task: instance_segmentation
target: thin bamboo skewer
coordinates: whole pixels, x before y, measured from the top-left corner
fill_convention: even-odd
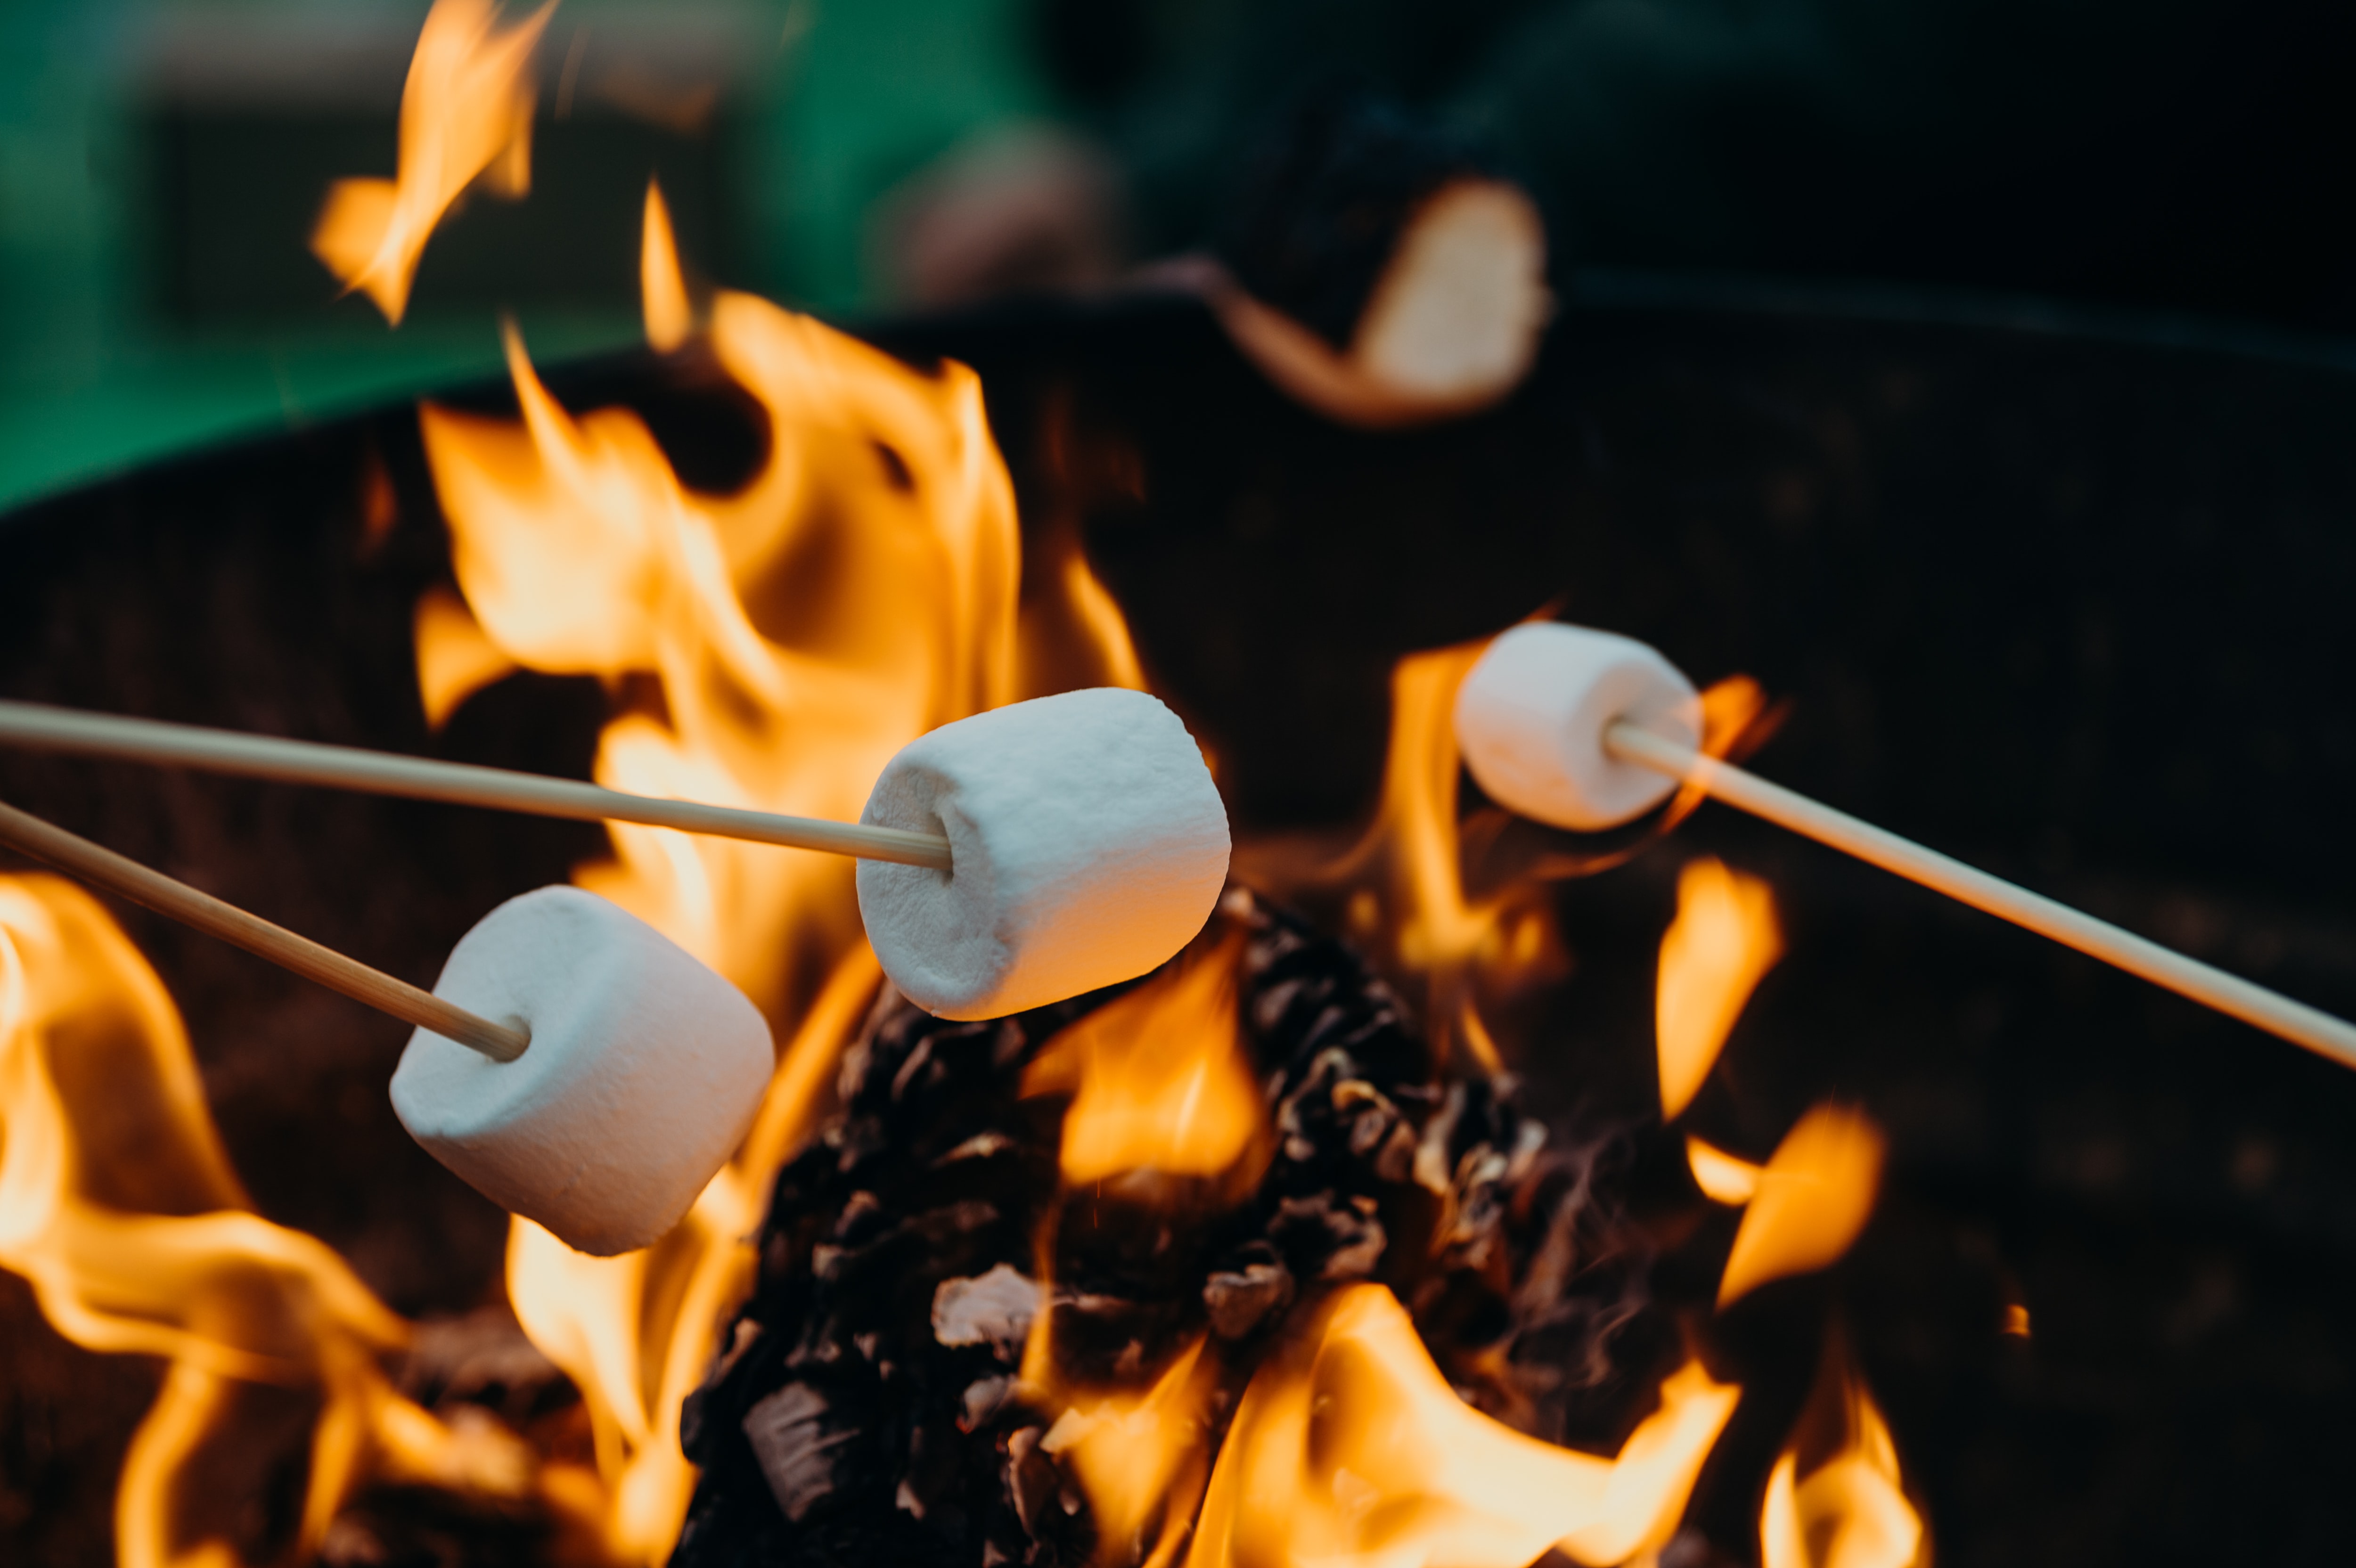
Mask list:
[[[207,771],[584,820],[615,820],[948,870],[951,869],[950,842],[944,837],[882,827],[794,816],[623,793],[584,782],[385,752],[14,701],[0,701],[0,739],[29,748],[189,767]]]
[[[495,1022],[165,875],[5,803],[0,803],[0,841],[26,855],[245,950],[398,1019],[467,1046],[498,1061],[510,1061],[522,1055],[530,1042],[529,1029]]]
[[[2007,920],[2349,1066],[2356,1067],[2356,1026],[1920,845],[1622,720],[1607,726],[1603,746],[1612,755],[1682,780],[1730,805]]]

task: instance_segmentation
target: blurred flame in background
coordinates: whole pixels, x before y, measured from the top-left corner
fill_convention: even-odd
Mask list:
[[[1763,1168],[1718,1148],[1690,1133],[1686,1139],[1688,1164],[1697,1185],[1705,1196],[1719,1203],[1739,1207],[1748,1203],[1757,1192]]]
[[[538,1499],[561,1526],[583,1535],[597,1497],[594,1479],[574,1467],[543,1464],[521,1440],[488,1423],[454,1430],[392,1390],[379,1358],[407,1344],[408,1330],[323,1243],[253,1215],[209,1117],[182,1021],[153,971],[96,900],[53,876],[0,876],[0,1264],[27,1278],[57,1331],[87,1349],[164,1357],[164,1387],[130,1443],[116,1496],[117,1557],[128,1568],[208,1568],[265,1558],[309,1561],[345,1498],[363,1480],[408,1481],[510,1502]],[[187,1467],[202,1452],[268,1445],[290,1403],[306,1416],[308,1456],[294,1456],[303,1506],[288,1541],[251,1540],[245,1501],[187,1484]]]
[[[657,180],[648,179],[643,216],[640,272],[643,317],[648,344],[659,352],[672,352],[685,342],[692,330],[692,315],[669,212]]]
[[[1828,1337],[1807,1405],[1771,1474],[1761,1514],[1762,1568],[1919,1568],[1929,1562],[1929,1541],[1920,1515],[1905,1496],[1894,1442],[1848,1351],[1846,1335],[1836,1326]]]
[[[397,178],[355,177],[334,182],[311,238],[313,252],[349,290],[364,291],[395,325],[403,315],[417,266],[428,239],[452,204],[473,185],[510,200],[529,193],[530,179],[530,132],[535,96],[531,58],[557,2],[552,0],[511,28],[496,29],[496,0],[437,0],[424,23],[402,97]]]
[[[1334,1294],[1306,1334],[1271,1352],[1251,1381],[1219,1453],[1187,1562],[1189,1568],[1280,1568],[1312,1563],[1337,1568],[1522,1568],[1553,1547],[1580,1563],[1614,1564],[1663,1546],[1676,1529],[1701,1465],[1740,1397],[1691,1361],[1662,1383],[1660,1408],[1636,1427],[1613,1460],[1554,1446],[1520,1434],[1466,1405],[1448,1385],[1396,1298],[1380,1285],[1353,1285]]]
[[[1783,954],[1783,943],[1771,890],[1762,880],[1734,870],[1712,857],[1689,860],[1679,875],[1677,912],[1661,944],[1656,997],[1657,1054],[1663,1118],[1671,1121],[1682,1114],[1702,1085],[1754,987]]]
[[[1845,1253],[1863,1229],[1875,1203],[1886,1148],[1881,1133],[1860,1110],[1827,1103],[1811,1109],[1786,1135],[1759,1175],[1721,1277],[1718,1304],[1721,1309],[1751,1290],[1773,1280],[1826,1267]]]

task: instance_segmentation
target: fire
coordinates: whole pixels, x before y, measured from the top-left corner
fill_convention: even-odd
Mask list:
[[[515,26],[498,30],[497,0],[437,0],[424,23],[405,83],[401,111],[397,179],[348,178],[333,183],[311,239],[312,251],[348,288],[367,293],[391,324],[402,321],[423,249],[447,209],[473,185],[510,199],[529,193],[530,138],[535,95],[530,59],[555,5],[552,0]]]
[[[518,665],[487,635],[460,595],[438,584],[420,597],[413,610],[412,625],[418,687],[429,728],[438,731],[469,696],[516,670]]]
[[[570,414],[542,387],[511,328],[508,346],[522,423],[423,410],[427,453],[454,536],[454,563],[472,621],[501,656],[526,668],[602,676],[613,689],[642,695],[605,727],[594,773],[608,786],[808,816],[855,819],[884,763],[916,734],[1013,697],[1017,544],[1012,488],[984,424],[978,380],[958,366],[926,376],[814,323],[744,295],[722,293],[708,328],[714,357],[766,411],[772,444],[762,470],[724,498],[687,490],[638,417],[622,409]],[[704,1370],[713,1328],[742,1291],[766,1188],[880,976],[861,936],[850,863],[832,858],[616,824],[614,860],[579,867],[575,880],[632,909],[738,984],[792,1040],[759,1128],[677,1232],[649,1250],[618,1259],[587,1260],[520,1221],[509,1244],[509,1290],[529,1334],[584,1389],[598,1439],[611,1547],[625,1559],[659,1562],[674,1540],[693,1479],[676,1441],[679,1405]],[[1206,1117],[1232,1098],[1224,1079],[1202,1079]]]
[[[1689,1168],[1698,1189],[1709,1199],[1719,1203],[1739,1207],[1748,1204],[1758,1191],[1764,1168],[1719,1149],[1695,1136],[1687,1134],[1686,1145]]]
[[[1722,1275],[1718,1303],[1721,1308],[1772,1280],[1824,1268],[1844,1254],[1863,1229],[1877,1199],[1886,1145],[1879,1128],[1860,1111],[1829,1103],[1812,1109],[1792,1128],[1761,1171]]]
[[[1519,1434],[1465,1405],[1449,1387],[1398,1301],[1383,1287],[1362,1284],[1339,1291],[1296,1344],[1273,1353],[1248,1386],[1215,1466],[1187,1563],[1190,1568],[1259,1568],[1308,1563],[1351,1568],[1523,1568],[1553,1547],[1581,1563],[1614,1564],[1663,1546],[1676,1529],[1700,1467],[1740,1393],[1691,1362],[1663,1382],[1660,1409],[1639,1424],[1612,1460],[1556,1447]]]
[[[1297,878],[1310,886],[1353,889],[1346,907],[1354,934],[1385,953],[1395,969],[1422,979],[1426,987],[1425,1026],[1442,1058],[1460,1043],[1483,1070],[1497,1071],[1501,1059],[1475,1000],[1482,968],[1530,969],[1556,947],[1547,910],[1516,891],[1480,900],[1467,895],[1461,865],[1458,813],[1461,759],[1451,722],[1456,690],[1485,648],[1486,640],[1404,656],[1393,668],[1391,726],[1382,793],[1375,818],[1356,845],[1337,861]],[[1289,869],[1271,866],[1269,880],[1281,891]]]
[[[687,340],[692,326],[691,314],[668,208],[657,181],[648,179],[642,229],[641,285],[644,317],[648,343],[659,351],[669,353]]]
[[[1143,1568],[1162,1568],[1173,1560],[1203,1493],[1209,1449],[1206,1411],[1215,1370],[1204,1355],[1205,1341],[1199,1338],[1182,1352],[1142,1395],[1119,1395],[1067,1405],[1040,1444],[1044,1451],[1066,1457],[1086,1492],[1104,1544],[1100,1556],[1108,1562],[1140,1562]]]
[[[183,1024],[154,973],[97,901],[65,881],[37,875],[0,878],[0,1264],[30,1281],[47,1318],[67,1339],[94,1351],[158,1355],[168,1361],[162,1390],[131,1442],[116,1498],[117,1559],[128,1568],[235,1563],[263,1556],[308,1561],[346,1496],[367,1480],[428,1484],[513,1502],[536,1499],[576,1529],[584,1520],[588,1477],[562,1467],[543,1467],[519,1440],[490,1427],[455,1432],[394,1392],[379,1362],[408,1343],[408,1325],[380,1304],[327,1246],[254,1215],[208,1114]],[[308,1403],[307,1455],[303,1505],[291,1541],[229,1540],[237,1526],[181,1484],[185,1469],[209,1452],[273,1440],[251,1424],[252,1390],[289,1390]]]
[[[1707,1077],[1752,990],[1783,954],[1782,937],[1771,891],[1763,881],[1733,870],[1712,857],[1689,861],[1679,875],[1677,912],[1662,943],[1657,982],[1656,1021],[1660,1090],[1664,1119],[1672,1121],[1687,1108]]]
[[[1770,1477],[1761,1517],[1762,1568],[1914,1568],[1928,1561],[1928,1541],[1921,1516],[1905,1497],[1895,1445],[1881,1413],[1852,1365],[1844,1337],[1836,1329],[1829,1339],[1808,1404]]]
[[[723,293],[715,303],[710,338],[720,364],[765,407],[773,438],[765,467],[736,495],[716,498],[687,491],[637,415],[609,408],[575,418],[549,397],[511,330],[509,353],[524,423],[424,410],[426,451],[453,529],[455,571],[471,610],[494,644],[522,666],[544,672],[594,674],[648,696],[606,727],[595,770],[598,782],[638,793],[679,795],[797,815],[856,819],[875,775],[899,746],[933,727],[1010,699],[1017,547],[1011,487],[984,426],[978,380],[958,367],[929,378],[816,324],[746,296]],[[617,863],[584,869],[580,880],[645,917],[744,988],[775,1021],[789,1025],[859,937],[849,862],[787,850],[616,826]]]
[[[1218,1177],[1240,1171],[1247,1187],[1259,1172],[1246,1157],[1265,1145],[1266,1121],[1261,1093],[1243,1040],[1237,1002],[1237,972],[1244,946],[1240,930],[1206,947],[1198,944],[1179,964],[1056,1034],[1025,1069],[1021,1088],[1025,1094],[1072,1093],[1063,1125],[1059,1168],[1067,1187],[1080,1187],[1130,1171],[1151,1170],[1173,1176]]]
[[[1466,886],[1463,825],[1458,820],[1462,761],[1451,721],[1457,688],[1488,645],[1487,639],[1406,656],[1393,667],[1391,724],[1381,796],[1373,820],[1347,853],[1320,864],[1305,864],[1300,854],[1264,847],[1238,851],[1240,875],[1276,894],[1339,893],[1352,934],[1371,947],[1391,970],[1423,984],[1423,1025],[1443,1057],[1460,1043],[1481,1070],[1496,1072],[1502,1060],[1483,1007],[1561,974],[1567,964],[1541,885],[1547,878],[1586,874],[1622,862],[1643,847],[1621,845],[1586,855],[1549,853],[1497,891],[1474,895]],[[1764,736],[1772,720],[1756,681],[1737,674],[1703,691],[1704,752],[1735,756]],[[1653,831],[1665,832],[1707,797],[1687,787],[1663,812]],[[1736,1012],[1757,977],[1732,997]]]
[[[1198,1179],[1223,1200],[1248,1192],[1264,1168],[1270,1145],[1263,1099],[1243,1038],[1237,992],[1245,940],[1240,929],[1194,943],[1176,964],[1054,1036],[1023,1071],[1023,1094],[1071,1094],[1063,1123],[1058,1174],[1066,1192],[1132,1175]],[[1095,1515],[1106,1561],[1166,1565],[1181,1545],[1207,1477],[1210,1431],[1206,1406],[1217,1382],[1217,1365],[1198,1338],[1145,1389],[1071,1389],[1058,1366],[1054,1292],[1055,1231],[1052,1212],[1035,1244],[1044,1307],[1032,1319],[1020,1370],[1029,1398],[1059,1413],[1041,1446],[1067,1458]]]

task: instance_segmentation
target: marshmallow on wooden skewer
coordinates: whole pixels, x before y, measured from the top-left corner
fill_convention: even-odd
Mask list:
[[[868,937],[893,982],[914,1002],[942,1017],[981,1019],[1024,1010],[1143,974],[1170,958],[1204,926],[1224,886],[1231,844],[1223,804],[1194,742],[1174,713],[1144,692],[1108,688],[1068,692],[991,710],[932,731],[903,749],[883,771],[862,815],[862,822],[948,836],[953,849],[948,871],[862,859],[856,877]]]
[[[418,1026],[395,1075],[391,1097],[400,1118],[427,1150],[495,1201],[541,1222],[579,1250],[609,1254],[648,1243],[677,1221],[733,1149],[756,1111],[772,1070],[769,1037],[758,1012],[733,987],[633,916],[577,888],[547,888],[499,906],[460,942],[432,995],[0,802],[0,842]]]
[[[855,856],[869,866],[860,880],[862,901],[886,971],[907,996],[939,1008],[1019,1010],[1141,974],[1174,954],[1203,924],[1224,877],[1228,845],[1223,808],[1198,752],[1175,717],[1144,693],[1104,688],[1017,704],[919,738],[888,769],[861,825],[622,794],[587,783],[331,745],[0,700],[0,742],[578,819],[618,820]],[[922,878],[872,875],[877,860],[938,873]],[[1073,903],[1068,918],[1046,907],[1057,898]],[[982,750],[1004,754],[975,773]],[[916,830],[877,824],[902,820],[929,825]],[[959,842],[942,829],[957,815]],[[957,796],[954,812],[928,803]]]
[[[2024,927],[2348,1065],[2356,1067],[2356,1026],[1831,808],[1698,751],[1697,709],[1689,682],[1655,651],[1614,634],[1545,622],[1517,626],[1496,638],[1460,687],[1454,720],[1465,763],[1484,790],[1509,808],[1556,826],[1590,831],[1627,821],[1653,807],[1681,781],[1717,799]]]
[[[774,1069],[772,1040],[762,1016],[734,987],[648,924],[607,901],[578,888],[552,885],[506,901],[480,922],[453,949],[434,994],[479,1014],[519,1020],[530,1029],[530,1046],[512,1061],[498,1061],[422,1027],[412,1037],[391,1082],[391,1103],[404,1127],[437,1159],[500,1206],[539,1222],[580,1252],[607,1256],[648,1244],[679,1221],[751,1125]]]
[[[1495,638],[1459,688],[1453,723],[1468,765],[1486,794],[1515,812],[1560,827],[1592,832],[1628,821],[1663,801],[1677,786],[1675,778],[1613,755],[1604,745],[1605,727],[1622,718],[1694,744],[1699,740],[1699,697],[1685,675],[1652,647],[1623,636],[1554,622],[1518,624]]]

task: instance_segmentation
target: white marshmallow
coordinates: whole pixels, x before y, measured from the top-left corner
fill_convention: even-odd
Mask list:
[[[1455,732],[1467,765],[1485,793],[1516,813],[1561,827],[1590,831],[1618,826],[1657,805],[1676,788],[1676,780],[1651,769],[1615,759],[1602,748],[1605,727],[1622,718],[1689,745],[1698,744],[1701,708],[1694,687],[1677,668],[1647,645],[1613,634],[1556,623],[1527,623],[1496,637],[1459,688],[1454,714]]]
[[[527,1051],[505,1064],[421,1028],[412,1037],[391,1080],[391,1099],[402,1125],[427,1151],[497,1204],[541,1224],[576,1250],[605,1256],[651,1243],[681,1218],[750,1127],[774,1069],[773,1042],[763,1017],[734,987],[636,916],[582,889],[554,885],[512,899],[487,915],[454,948],[434,993],[491,1019],[520,1019],[531,1034]]]
[[[952,841],[952,870],[862,860],[855,880],[869,939],[892,982],[913,1002],[945,1019],[1001,1018],[1143,974],[1170,958],[1204,926],[1224,886],[1230,847],[1225,807],[1196,745],[1176,715],[1147,693],[1110,688],[1069,692],[1004,707],[948,724],[909,743],[884,768],[862,813],[862,822],[945,835]]]

